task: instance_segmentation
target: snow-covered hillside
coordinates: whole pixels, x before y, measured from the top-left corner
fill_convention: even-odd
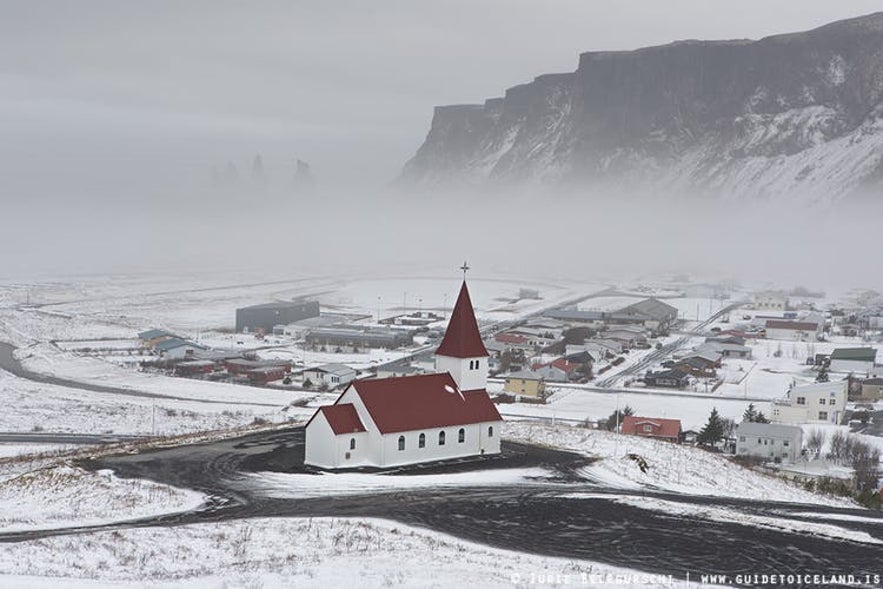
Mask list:
[[[640,193],[652,186],[652,194],[695,192],[733,199],[794,199],[806,204],[824,204],[880,185],[883,174],[883,101],[883,12],[828,25],[805,33],[773,36],[758,41],[682,42],[630,51],[583,53],[576,72],[538,76],[533,82],[507,89],[504,97],[488,100],[484,104],[437,107],[427,139],[405,167],[401,178],[406,184],[519,184],[629,189]]]

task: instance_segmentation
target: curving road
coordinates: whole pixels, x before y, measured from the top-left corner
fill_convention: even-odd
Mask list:
[[[91,384],[34,372],[22,366],[14,355],[16,347],[6,342],[0,342],[0,368],[18,377],[40,383],[60,386],[70,388],[117,395],[165,400],[173,400],[212,404],[281,407],[283,404],[275,404],[255,402],[224,401],[167,395],[163,395],[119,387]]]
[[[660,491],[627,491],[610,488],[584,474],[589,459],[571,453],[507,442],[502,456],[402,471],[386,476],[401,476],[480,469],[545,467],[553,476],[525,485],[506,484],[457,488],[404,488],[395,492],[361,495],[277,500],[263,496],[241,479],[243,474],[266,471],[303,472],[303,428],[247,435],[237,439],[101,459],[85,464],[91,468],[113,468],[120,476],[144,478],[202,491],[213,498],[204,508],[184,513],[103,526],[1,534],[0,542],[14,542],[56,535],[68,535],[115,528],[163,526],[257,517],[381,517],[446,533],[465,539],[511,550],[562,557],[586,559],[648,572],[696,579],[698,574],[879,574],[883,525],[881,514],[865,510],[686,496]],[[790,531],[788,521],[826,523],[869,535],[877,544]],[[680,506],[687,515],[674,515],[616,502],[624,496],[634,500],[663,499]],[[726,508],[734,514],[731,521],[712,521],[701,513],[707,507]],[[780,521],[761,526],[739,523],[741,516],[766,516]]]

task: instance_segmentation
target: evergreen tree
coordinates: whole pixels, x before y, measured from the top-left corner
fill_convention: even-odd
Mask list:
[[[757,417],[758,412],[757,411],[751,402],[748,407],[743,414],[743,422],[755,422]]]
[[[759,423],[770,423],[769,419],[762,413],[764,412],[758,412],[754,420],[754,422]]]
[[[606,429],[610,431],[614,431],[618,425],[621,425],[624,416],[633,415],[634,413],[633,409],[627,405],[621,410],[617,409],[607,418],[606,425]]]
[[[827,366],[823,364],[819,371],[819,372],[816,378],[816,383],[824,383],[829,382],[829,377],[828,370]]]
[[[713,408],[710,414],[708,421],[697,436],[697,441],[702,445],[714,445],[723,439],[724,435],[724,425],[720,416],[716,409],[717,408]]]

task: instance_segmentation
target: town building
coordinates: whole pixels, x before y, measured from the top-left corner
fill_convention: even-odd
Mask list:
[[[318,317],[320,313],[320,307],[318,301],[307,301],[303,302],[273,302],[236,309],[236,331],[242,333],[258,333],[269,334],[273,332],[275,326],[284,325],[311,317]]]
[[[413,334],[409,330],[380,327],[345,325],[346,326],[324,327],[312,329],[305,337],[305,342],[314,348],[324,348],[328,351],[350,353],[354,353],[367,348],[377,348],[394,349],[413,344]]]
[[[795,386],[788,392],[786,397],[781,399],[775,399],[772,403],[770,418],[772,422],[788,424],[817,423],[839,424],[846,407],[847,397],[847,381],[839,382],[817,383]]]
[[[801,427],[770,423],[743,422],[736,428],[736,455],[741,456],[752,456],[776,463],[783,462],[794,463],[801,456],[802,442],[802,431]]]
[[[871,347],[860,347],[856,348],[837,348],[831,353],[829,367],[829,372],[848,373],[866,376],[871,373],[875,365],[877,350]]]
[[[499,453],[502,419],[486,390],[488,353],[482,341],[465,281],[464,280],[443,339],[436,353],[436,373],[398,378],[356,380],[350,383],[334,404],[319,408],[306,426],[305,463],[315,467],[330,469],[361,467],[385,468],[471,456]]]
[[[649,298],[626,307],[618,311],[618,314],[625,315],[631,315],[641,320],[641,324],[655,333],[663,332],[667,332],[678,318],[678,309],[655,298]]]
[[[817,341],[822,329],[822,324],[816,321],[806,320],[766,319],[764,326],[766,339],[776,340],[797,341],[808,342]]]
[[[677,443],[680,442],[682,429],[680,420],[650,417],[644,417],[628,415],[624,416],[620,428],[620,433],[627,435],[655,438]]]

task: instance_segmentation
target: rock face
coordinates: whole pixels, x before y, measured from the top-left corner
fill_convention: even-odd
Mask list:
[[[861,189],[883,186],[883,12],[835,23],[808,32],[775,36],[756,41],[680,42],[626,52],[591,52],[582,54],[576,72],[538,76],[533,82],[508,89],[504,97],[487,100],[483,105],[437,106],[427,139],[403,170],[401,181],[411,184],[491,184],[530,183],[572,186],[627,186],[708,192],[736,198],[777,198],[788,195],[806,202],[832,201]]]

